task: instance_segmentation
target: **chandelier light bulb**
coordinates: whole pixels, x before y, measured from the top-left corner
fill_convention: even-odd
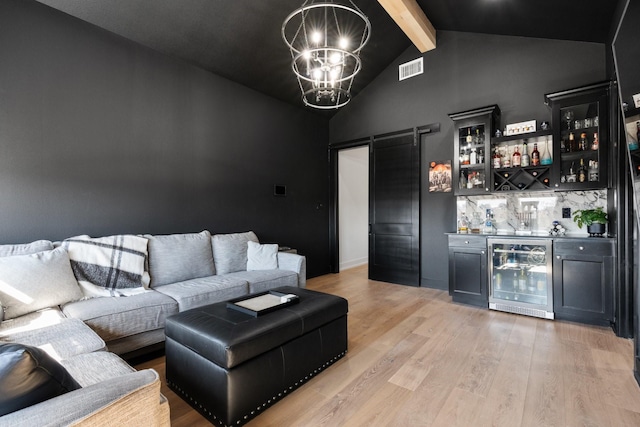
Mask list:
[[[347,38],[343,37],[341,37],[339,41],[339,47],[342,49],[347,49],[349,46],[349,41]]]
[[[332,64],[337,64],[341,62],[342,56],[339,52],[335,52],[331,54],[329,59]]]
[[[303,58],[307,59],[311,59],[311,52],[309,50],[305,50],[303,53]]]
[[[311,36],[311,39],[313,43],[318,44],[322,41],[322,34],[318,31],[314,31]]]
[[[322,70],[318,68],[317,68],[313,70],[313,78],[317,80],[321,78],[323,74]]]

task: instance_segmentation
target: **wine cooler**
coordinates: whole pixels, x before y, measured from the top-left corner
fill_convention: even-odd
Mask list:
[[[488,239],[488,244],[491,257],[490,269],[489,304],[490,309],[543,318],[554,319],[553,306],[551,240]]]

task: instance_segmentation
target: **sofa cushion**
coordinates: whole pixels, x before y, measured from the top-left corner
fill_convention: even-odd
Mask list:
[[[72,301],[81,299],[83,295],[73,274],[67,252],[62,248],[58,248],[49,251],[39,252],[29,255],[22,255],[6,257],[0,257],[0,299],[4,312],[4,319],[10,319],[45,308],[63,304]]]
[[[15,343],[0,344],[0,416],[19,410],[79,388],[81,387],[68,372],[57,362],[42,350],[37,348]]]
[[[206,230],[199,233],[177,234],[157,236],[145,235],[149,240],[149,269],[151,277],[151,287],[156,287],[191,279],[215,275],[215,270],[211,247],[211,234]]]
[[[250,231],[242,233],[222,234],[213,235],[212,240],[213,256],[217,274],[223,274],[241,271],[246,271],[247,267],[247,251],[248,247],[247,242],[251,241],[259,244],[258,239],[254,232]]]
[[[273,289],[277,287],[286,286],[291,286],[298,287],[298,276],[295,272],[287,270],[281,270],[276,270],[245,271],[230,273],[219,277],[227,279],[238,280],[242,280],[248,282],[249,289],[249,293],[254,293],[261,292]]]
[[[62,246],[69,254],[74,274],[82,288],[86,297],[126,296],[142,292],[149,283],[149,277],[145,269],[147,253],[147,239],[138,236],[128,235],[116,235],[107,237],[93,238],[86,236],[78,236],[64,240]]]
[[[158,292],[164,293],[178,302],[180,312],[193,308],[243,296],[248,293],[248,285],[245,280],[232,278],[228,278],[217,276],[211,276],[175,283],[157,288]]]
[[[0,326],[0,340],[13,342],[40,348],[45,351],[56,360],[63,360],[80,354],[98,351],[106,348],[105,342],[88,326],[78,319],[66,318],[58,311],[60,317],[56,316],[54,310],[32,313],[18,318],[3,322]],[[46,314],[47,316],[36,317],[35,314]]]
[[[23,244],[18,244],[0,245],[0,257],[20,255],[26,255],[35,253],[54,249],[52,242],[47,240],[39,240],[31,243]]]
[[[247,251],[247,271],[260,270],[273,270],[278,268],[278,261],[277,257],[278,251],[278,244],[259,244],[249,240]]]
[[[81,387],[86,387],[116,377],[129,374],[136,370],[114,353],[103,351],[98,352],[86,353],[60,362],[61,364],[75,380],[79,383]]]
[[[65,304],[62,308],[65,315],[83,320],[89,326],[107,343],[112,340],[164,327],[166,317],[178,312],[178,305],[176,301],[158,292],[150,290],[141,294],[125,297],[117,297],[95,298]]]

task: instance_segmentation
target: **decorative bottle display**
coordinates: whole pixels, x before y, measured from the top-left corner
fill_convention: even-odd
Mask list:
[[[540,160],[540,164],[543,165],[550,165],[552,164],[552,160],[548,144],[548,138],[545,142],[545,150]]]
[[[527,143],[525,140],[523,143],[523,147],[521,157],[521,165],[522,167],[526,167],[530,166],[530,157],[528,151]]]
[[[515,146],[513,155],[512,156],[512,161],[511,163],[512,167],[520,167],[521,165],[521,155],[518,149],[518,146]]]
[[[586,167],[584,163],[584,159],[582,158],[581,157],[578,170],[577,177],[578,182],[582,183],[586,181],[587,181],[587,171]]]
[[[537,147],[537,143],[534,143],[534,148],[531,154],[531,164],[534,166],[539,166],[540,164],[540,154]]]

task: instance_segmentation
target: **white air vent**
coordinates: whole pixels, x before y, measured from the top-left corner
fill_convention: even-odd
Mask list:
[[[399,81],[418,75],[423,73],[423,59],[421,56],[420,58],[400,65],[399,68]]]

